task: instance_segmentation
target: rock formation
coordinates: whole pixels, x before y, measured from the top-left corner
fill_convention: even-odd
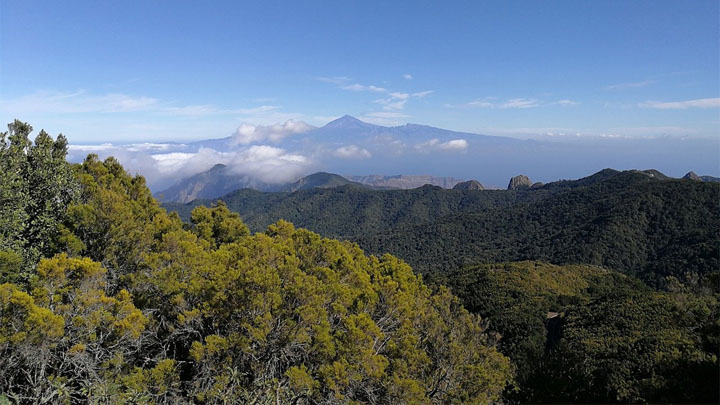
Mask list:
[[[457,184],[452,188],[455,190],[484,190],[484,186],[479,182],[475,180],[468,180],[470,181],[461,182]]]
[[[684,177],[683,175],[683,179],[687,179],[691,180],[702,181],[703,179],[694,172],[693,171],[689,171]]]
[[[511,178],[508,186],[508,190],[512,190],[527,189],[531,187],[532,183],[529,177],[523,175],[519,175]]]

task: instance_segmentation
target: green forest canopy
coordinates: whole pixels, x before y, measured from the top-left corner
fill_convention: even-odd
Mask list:
[[[445,288],[433,293],[407,265],[392,256],[369,257],[351,243],[326,239],[282,220],[255,235],[223,205],[193,210],[190,224],[183,224],[177,215],[168,215],[152,197],[142,177],[129,175],[113,157],[101,162],[92,154],[79,166],[65,162],[66,142],[40,135],[33,145],[28,139],[32,127],[16,121],[8,133],[0,135],[0,192],[4,222],[0,231],[0,369],[0,394],[19,402],[75,402],[328,403],[401,403],[496,402],[513,373],[509,360],[495,349],[480,318],[466,311]]]
[[[294,193],[267,193],[251,190],[239,190],[221,198],[231,210],[239,213],[254,232],[281,218],[324,235],[357,242],[365,251],[376,254],[390,252],[411,264],[416,271],[425,274],[442,272],[483,263],[529,260],[541,260],[559,264],[583,263],[606,267],[637,277],[654,286],[664,288],[667,276],[689,281],[720,270],[720,183],[669,179],[654,171],[618,171],[607,169],[580,180],[555,182],[528,190],[448,190],[431,186],[410,190],[378,191],[349,186],[299,191]],[[175,210],[186,219],[193,207],[213,204],[207,200],[198,200],[189,204],[164,204],[170,210]]]
[[[712,212],[700,222],[693,215],[715,207],[704,195],[715,190],[674,182],[669,187],[627,182],[627,178],[601,172],[603,180],[553,185],[536,194],[491,194],[493,209],[522,214],[525,221],[533,220],[526,207],[543,208],[531,227],[546,226],[558,237],[557,255],[580,262],[587,257],[615,261],[642,249],[643,238],[630,249],[598,242],[585,245],[603,247],[591,256],[578,256],[569,246],[582,230],[590,241],[611,240],[614,231],[632,233],[625,241],[660,230],[651,240],[680,246],[670,250],[675,262],[645,253],[643,268],[672,269],[661,274],[662,292],[606,267],[586,265],[553,265],[538,261],[460,266],[468,256],[461,239],[442,245],[444,258],[462,258],[427,274],[427,284],[404,262],[390,255],[368,256],[354,243],[327,239],[279,219],[255,234],[224,204],[194,207],[185,223],[159,206],[140,176],[130,176],[113,157],[100,162],[93,154],[78,166],[65,162],[66,141],[41,133],[32,144],[29,125],[17,121],[0,138],[0,342],[0,368],[10,371],[0,374],[0,401],[34,402],[201,403],[235,402],[262,403],[529,403],[717,403],[720,321],[717,272],[705,271],[716,259]],[[540,229],[523,240],[517,235],[529,225],[521,225],[506,238],[469,239],[519,252],[518,242],[533,259],[545,259]],[[433,188],[423,188],[414,198],[450,207],[464,206],[472,216],[471,205],[488,199],[459,194],[449,206]],[[413,237],[419,247],[441,242],[448,229],[436,225],[426,239]],[[422,215],[422,202],[398,201],[416,207],[403,228]],[[561,210],[581,210],[566,218],[566,234],[557,223]],[[670,200],[678,192],[677,201],[689,208],[679,217]],[[639,218],[626,229],[619,226],[632,214]],[[508,223],[500,218],[494,236]],[[629,208],[616,208],[619,201],[632,202]],[[556,213],[552,201],[565,202]],[[504,254],[492,253],[487,259],[502,259]],[[437,223],[456,224],[450,216]]]

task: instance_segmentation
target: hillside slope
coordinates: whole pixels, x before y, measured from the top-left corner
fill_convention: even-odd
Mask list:
[[[346,185],[369,188],[369,186],[354,182],[336,174],[320,172],[303,177],[292,183],[278,184],[271,184],[262,182],[252,177],[235,173],[227,165],[219,164],[209,170],[180,181],[168,189],[155,194],[156,198],[165,202],[172,202],[187,203],[197,199],[213,199],[239,189],[249,189],[273,192],[291,192],[316,188],[328,188]]]
[[[264,190],[272,190],[275,186],[260,181],[248,176],[238,175],[234,173],[224,164],[217,164],[209,170],[192,176],[182,180],[165,190],[155,193],[155,197],[162,201],[187,203],[199,198],[214,198],[240,188],[250,188]]]
[[[264,193],[251,190],[240,190],[222,197],[230,209],[239,213],[253,231],[260,231],[278,219],[285,219],[324,235],[352,240],[376,255],[389,252],[403,258],[421,272],[442,272],[479,263],[524,260],[542,260],[557,264],[582,263],[604,266],[639,277],[653,285],[662,284],[663,277],[670,275],[682,278],[688,273],[707,273],[719,269],[720,223],[720,184],[687,180],[668,180],[652,171],[618,171],[607,169],[579,180],[554,182],[527,190],[447,190],[431,186],[410,190],[375,191],[349,186],[325,189],[304,190],[293,193]],[[212,204],[210,200],[200,200],[188,205],[166,204],[166,208],[177,211],[186,219],[194,206]]]
[[[278,219],[282,218],[327,236],[353,239],[405,225],[420,224],[436,220],[446,215],[462,212],[477,212],[501,206],[512,205],[526,200],[543,198],[547,192],[543,191],[534,193],[492,190],[479,192],[475,190],[448,190],[435,186],[428,186],[407,190],[374,190],[347,185],[334,188],[318,188],[298,191],[293,193],[283,192],[262,192],[248,189],[238,190],[220,198],[232,210],[240,214],[253,232],[261,231]],[[210,206],[214,200],[200,199],[189,204],[165,203],[164,207],[172,211],[177,211],[184,220],[189,220],[190,210],[199,205]]]
[[[720,184],[682,180],[658,181],[641,172],[622,172],[588,185],[580,185],[588,179],[567,183],[568,189],[538,201],[484,211],[449,215],[431,223],[404,226],[377,234],[358,238],[358,243],[371,252],[390,252],[403,258],[422,272],[444,271],[484,262],[527,260],[542,260],[558,264],[581,263],[604,266],[639,277],[652,285],[660,285],[664,276],[686,277],[688,273],[710,273],[720,269],[720,199]],[[548,184],[546,190],[561,184]],[[595,176],[608,176],[602,172]]]

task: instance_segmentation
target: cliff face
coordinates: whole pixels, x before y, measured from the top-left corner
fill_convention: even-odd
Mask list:
[[[508,186],[508,190],[512,190],[525,189],[530,188],[532,185],[530,178],[524,175],[519,175],[511,178]]]
[[[689,171],[683,178],[683,179],[687,179],[691,180],[702,181],[703,179],[694,172],[693,171]]]

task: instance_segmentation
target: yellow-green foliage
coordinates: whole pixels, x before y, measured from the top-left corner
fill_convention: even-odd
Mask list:
[[[368,257],[355,245],[322,238],[307,230],[298,230],[283,220],[268,228],[267,232],[251,236],[243,233],[216,248],[199,214],[195,219],[195,231],[175,231],[164,235],[159,251],[147,256],[148,272],[138,281],[150,307],[163,308],[161,315],[174,339],[191,342],[190,355],[196,365],[190,391],[197,399],[245,401],[268,395],[269,389],[284,402],[304,398],[316,401],[363,401],[383,398],[404,401],[491,401],[496,399],[510,375],[509,361],[488,345],[480,320],[463,309],[446,290],[434,295],[406,264],[390,256],[380,258]],[[209,221],[231,215],[221,206],[201,214]]]
[[[96,155],[89,155],[83,163],[75,167],[76,176],[81,186],[81,202],[68,207],[69,220],[66,225],[71,232],[64,237],[69,252],[83,255],[100,262],[113,271],[112,278],[128,276],[137,271],[142,259],[142,255],[149,250],[160,232],[166,231],[168,227],[181,227],[180,221],[175,218],[169,217],[152,196],[142,176],[130,176],[114,158],[108,158],[103,162],[99,161]]]
[[[10,346],[20,344],[27,344],[41,346],[44,342],[63,336],[64,321],[62,317],[54,314],[51,310],[36,305],[35,300],[28,294],[22,291],[15,285],[6,283],[0,286],[0,311],[1,317],[0,348],[7,350]]]
[[[549,295],[559,295],[572,296],[577,295],[588,287],[587,278],[592,275],[605,272],[604,270],[594,267],[583,265],[571,265],[559,266],[546,263],[526,261],[524,262],[508,263],[500,265],[488,265],[499,283],[510,285],[527,292],[534,296],[539,297]]]
[[[434,294],[405,263],[389,255],[379,258],[366,256],[356,245],[323,238],[282,220],[253,236],[239,217],[222,204],[193,211],[190,224],[183,224],[176,215],[168,215],[152,197],[141,177],[132,177],[112,158],[102,162],[92,155],[74,169],[81,188],[81,201],[69,206],[60,241],[66,253],[41,260],[27,290],[8,284],[0,286],[0,366],[4,370],[27,370],[0,375],[0,391],[23,402],[46,398],[52,402],[154,403],[169,402],[236,403],[485,403],[497,401],[512,374],[509,360],[492,347],[480,318],[467,312],[445,288]]]
[[[113,373],[106,372],[113,360],[138,350],[148,319],[133,303],[131,295],[124,289],[113,296],[107,296],[104,291],[106,284],[106,270],[98,263],[86,258],[70,258],[62,254],[53,258],[40,260],[33,283],[35,287],[30,295],[12,284],[0,285],[0,366],[4,370],[25,370],[17,373],[3,373],[0,379],[0,388],[26,400],[46,397],[64,400],[83,390],[98,390],[122,375],[129,366],[124,364]]]

